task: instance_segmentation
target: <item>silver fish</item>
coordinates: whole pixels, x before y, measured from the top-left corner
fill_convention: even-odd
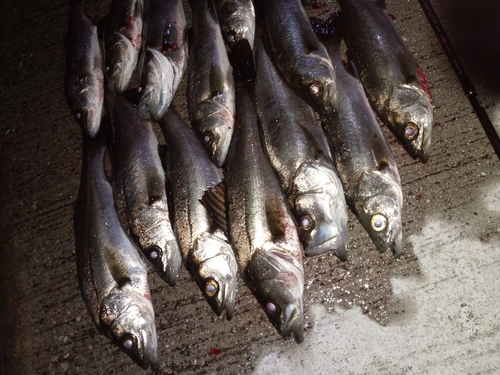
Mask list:
[[[175,228],[186,268],[195,279],[208,303],[219,317],[225,308],[227,320],[232,319],[235,301],[237,274],[237,264],[233,250],[222,230],[216,228],[206,209],[200,201],[206,191],[218,185],[222,180],[222,171],[211,162],[195,134],[172,108],[159,122],[162,128],[166,142],[166,154],[167,173],[174,201]]]
[[[83,163],[80,187],[74,213],[74,228],[78,276],[82,295],[94,322],[100,331],[118,346],[137,363],[145,369],[150,366],[154,369],[158,368],[157,340],[153,308],[147,278],[147,270],[139,255],[136,247],[126,234],[119,221],[114,202],[112,189],[106,178],[103,164],[106,147],[106,138],[101,131],[94,141],[84,135]]]
[[[258,120],[256,111],[244,86],[239,85],[236,90],[237,115],[234,138],[229,151],[225,171],[225,184],[227,188],[227,206],[229,233],[244,280],[263,307],[269,319],[282,335],[286,336],[293,331],[296,342],[302,342],[304,329],[303,316],[303,296],[304,278],[302,260],[302,247],[298,237],[296,224],[284,197],[277,177],[265,155],[259,139]]]
[[[355,67],[371,104],[378,115],[391,130],[412,157],[426,163],[429,158],[433,117],[433,109],[430,91],[424,74],[394,26],[385,9],[368,0],[339,0],[343,15],[342,19],[343,37],[347,45],[349,58]]]
[[[335,252],[339,258],[346,260],[347,230],[347,208],[342,184],[337,176],[326,138],[310,106],[291,91],[274,66],[258,38],[255,46],[257,74],[255,85],[256,107],[260,120],[263,144],[269,159],[280,179],[281,185],[286,195],[299,226],[298,230],[306,255],[315,255],[330,250]]]
[[[66,57],[65,90],[67,101],[76,121],[89,136],[94,137],[99,130],[104,100],[104,82],[103,63],[97,33],[97,29],[86,16],[84,6],[85,0],[76,0],[70,2],[68,33],[66,41]]]
[[[229,148],[233,132],[235,115],[234,84],[232,70],[221,33],[217,15],[211,0],[191,0],[191,4],[193,16],[193,30],[188,67],[188,87],[187,91],[189,115],[192,127],[198,134],[212,161],[219,167],[223,165]]]
[[[170,221],[166,191],[166,180],[158,150],[158,142],[153,130],[151,122],[138,117],[136,109],[123,97],[107,93],[106,97],[108,109],[113,123],[114,137],[111,155],[113,170],[115,191],[122,195],[119,200],[125,202],[125,223],[140,246],[146,257],[160,276],[171,285],[175,285],[177,276],[182,262],[178,244]]]
[[[139,53],[142,43],[142,35],[143,21],[142,17],[143,9],[143,0],[113,0],[111,6],[108,16],[106,29],[104,36],[105,58],[105,73],[107,80],[107,86],[109,91],[119,94],[123,93],[127,88],[137,64]]]
[[[149,0],[149,6],[146,12],[144,28],[145,40],[144,50],[139,65],[141,70],[139,94],[140,98],[138,109],[139,116],[146,119],[153,118],[156,122],[164,115],[173,99],[187,67],[188,49],[186,30],[186,21],[182,0]]]
[[[300,0],[256,0],[254,4],[259,21],[258,26],[262,29],[263,39],[269,55],[287,82],[296,92],[300,96],[319,113],[326,116],[336,110],[335,105],[336,88],[333,69],[325,49],[314,32]]]
[[[336,74],[336,79],[338,86],[338,103],[340,110],[336,113],[335,117],[324,122],[332,146],[331,148],[339,175],[343,183],[348,204],[372,239],[381,253],[391,249],[395,257],[400,257],[402,250],[402,222],[401,215],[403,199],[400,177],[394,157],[378,124],[376,116],[369,103],[360,82],[346,71],[340,56],[340,40],[331,39],[323,42],[328,49]]]

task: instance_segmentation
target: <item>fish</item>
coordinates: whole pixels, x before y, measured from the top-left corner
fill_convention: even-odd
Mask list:
[[[361,223],[380,252],[384,252],[390,249],[395,257],[399,258],[402,252],[402,211],[403,197],[400,177],[395,159],[378,124],[376,115],[370,105],[360,81],[348,73],[343,64],[340,53],[340,38],[338,34],[325,37],[322,41],[327,49],[335,70],[338,89],[337,100],[340,109],[333,118],[323,118],[323,126],[329,139],[336,169],[343,184],[348,205]]]
[[[227,221],[229,234],[244,281],[259,301],[270,321],[284,338],[293,332],[296,343],[302,342],[304,334],[303,300],[304,274],[302,260],[302,246],[298,237],[297,226],[283,194],[277,177],[265,154],[259,139],[258,118],[254,106],[245,86],[239,83],[236,88],[236,103],[237,109],[234,138],[231,144],[224,170],[224,183],[226,191]]]
[[[347,46],[349,59],[365,89],[368,98],[376,113],[394,134],[413,158],[425,163],[429,160],[433,119],[433,108],[431,94],[425,74],[405,44],[386,11],[381,5],[365,0],[339,0],[342,15],[340,25],[342,32],[342,36]]]
[[[299,236],[303,244],[306,255],[315,255],[332,250],[342,260],[346,260],[347,234],[347,206],[341,181],[336,174],[327,139],[310,106],[301,99],[290,89],[273,64],[258,37],[255,48],[257,72],[255,86],[255,105],[259,116],[262,142],[268,158],[279,177],[281,184],[298,224]]]
[[[333,68],[325,48],[321,43],[312,28],[308,17],[300,0],[256,0],[254,4],[258,21],[257,26],[258,32],[261,36],[267,51],[272,60],[286,81],[302,99],[312,106],[315,111],[324,116],[329,116],[337,110],[335,97],[337,91],[334,76]]]
[[[105,64],[105,74],[107,81],[107,86],[108,90],[119,95],[127,89],[136,67],[142,43],[143,15],[143,0],[113,0],[107,18],[107,23],[104,34]]]
[[[224,232],[215,225],[207,210],[200,201],[207,190],[216,186],[222,182],[222,171],[212,163],[195,134],[172,107],[159,122],[166,141],[166,166],[169,183],[173,198],[174,210],[174,226],[186,268],[196,281],[203,295],[215,313],[220,316],[225,309],[227,319],[232,320],[234,310],[238,267],[233,250]]]
[[[178,243],[173,230],[169,212],[166,188],[166,178],[158,150],[158,142],[150,121],[142,119],[137,115],[137,110],[130,104],[126,98],[107,93],[106,102],[113,126],[113,143],[111,149],[111,157],[114,189],[117,194],[117,201],[123,201],[125,210],[122,220],[140,246],[145,256],[161,278],[172,286],[175,284],[182,261]]]
[[[191,126],[196,131],[210,158],[216,166],[221,167],[224,163],[230,144],[234,128],[235,114],[234,81],[231,67],[222,36],[216,12],[211,0],[190,0],[193,17],[192,36],[190,40],[190,52],[188,66],[188,78],[187,99],[188,109]]]
[[[98,39],[97,28],[87,17],[85,13],[85,0],[75,0],[70,2],[68,32],[65,42],[66,46],[66,61],[64,86],[66,98],[75,120],[90,137],[94,137],[99,130],[104,100],[104,84],[103,61]]]
[[[146,12],[143,31],[145,40],[139,66],[141,70],[140,77],[138,113],[140,117],[157,121],[164,115],[173,99],[186,70],[188,55],[187,30],[186,20],[182,0],[149,0],[149,6]]]
[[[158,350],[154,312],[147,277],[147,268],[139,256],[137,247],[128,236],[120,223],[116,209],[111,185],[107,180],[104,168],[104,157],[107,146],[107,131],[101,129],[92,140],[87,134],[83,134],[83,160],[80,187],[74,211],[74,228],[78,278],[82,295],[92,319],[100,332],[106,336],[134,361],[146,370],[150,365],[153,370],[158,368]]]
[[[229,47],[234,56],[239,62],[239,66],[247,72],[255,72],[253,61],[253,53],[252,53],[255,35],[255,11],[252,0],[214,0],[214,4],[217,11],[221,29],[224,40]]]

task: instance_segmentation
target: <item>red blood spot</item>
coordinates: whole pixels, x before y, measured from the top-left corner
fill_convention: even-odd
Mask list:
[[[417,199],[418,200],[422,198],[422,195],[423,194],[419,193],[415,195],[415,199]]]
[[[313,2],[312,4],[312,8],[315,9],[320,9],[326,6],[328,4],[325,2]]]
[[[440,36],[442,43],[446,44],[447,42],[447,40],[445,36],[443,35]]]
[[[395,20],[397,18],[392,14],[388,13],[388,15],[391,20]]]
[[[373,138],[374,136],[374,138],[378,138],[377,134],[374,134]]]
[[[174,52],[177,50],[178,50],[179,47],[177,42],[175,42],[171,49],[173,53]]]
[[[151,294],[149,292],[145,292],[144,295],[144,296],[147,300],[151,300]]]
[[[216,348],[212,347],[209,351],[209,355],[212,356],[220,357],[221,355],[221,351]]]
[[[424,73],[418,65],[417,70],[417,75],[420,83],[428,96],[430,102],[432,105],[432,98],[431,93],[429,88],[427,79]]]

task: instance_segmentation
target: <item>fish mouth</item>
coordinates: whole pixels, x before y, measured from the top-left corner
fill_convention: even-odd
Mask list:
[[[338,258],[343,261],[347,261],[347,255],[346,246],[347,242],[345,238],[340,234],[339,235],[332,237],[320,244],[305,247],[304,249],[306,256],[315,256],[323,253],[329,251],[333,251]]]
[[[166,268],[163,264],[162,270],[164,275],[164,279],[171,287],[176,285],[177,278],[182,262],[182,258],[181,254],[179,250],[178,243],[174,240],[166,242],[165,249],[167,249],[167,257]]]
[[[284,337],[288,337],[293,331],[294,338],[297,343],[302,343],[304,339],[304,330],[303,315],[301,311],[296,307],[288,305],[285,310],[283,322],[279,328],[280,333]]]
[[[390,248],[394,258],[398,259],[401,257],[402,251],[402,232],[399,232],[394,241],[391,245]]]

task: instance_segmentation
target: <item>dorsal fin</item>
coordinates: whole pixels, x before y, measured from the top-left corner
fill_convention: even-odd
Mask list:
[[[225,192],[226,190],[224,182],[222,182],[207,190],[200,201],[202,205],[206,208],[209,214],[213,219],[216,225],[228,236],[228,230],[227,221]]]

